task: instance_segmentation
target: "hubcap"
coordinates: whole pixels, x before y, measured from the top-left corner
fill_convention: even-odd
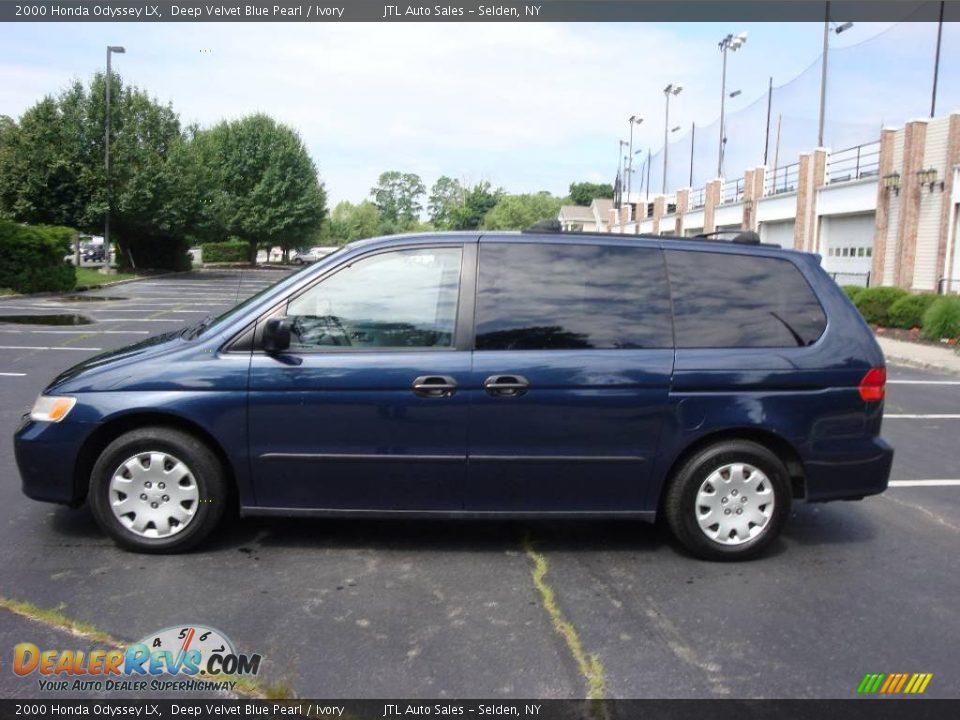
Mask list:
[[[762,534],[768,526],[774,507],[774,492],[769,478],[759,469],[747,463],[733,463],[722,466],[714,471],[703,481],[697,494],[695,510],[696,519],[703,533],[712,540],[723,545],[739,545],[755,538]]]
[[[165,452],[152,451],[139,453],[123,462],[113,473],[109,488],[110,504],[115,517],[130,531],[138,536],[150,538],[165,538],[183,531],[193,519],[198,508],[199,490],[195,479],[190,470],[182,461]]]

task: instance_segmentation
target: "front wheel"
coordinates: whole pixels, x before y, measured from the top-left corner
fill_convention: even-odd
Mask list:
[[[125,549],[149,553],[172,553],[187,550],[203,540],[218,523],[223,514],[227,495],[223,468],[214,453],[202,442],[190,434],[164,427],[148,427],[125,433],[109,444],[100,455],[92,471],[89,498],[92,511],[101,528]]]
[[[782,461],[766,447],[750,441],[723,441],[700,450],[684,463],[670,481],[664,503],[664,513],[672,532],[685,548],[701,558],[713,560],[740,560],[758,555],[778,536],[789,513],[791,494],[788,472]]]

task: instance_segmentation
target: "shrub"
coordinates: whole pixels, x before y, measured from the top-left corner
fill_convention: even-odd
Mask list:
[[[75,231],[65,227],[36,225],[24,225],[9,221],[0,221],[0,287],[7,287],[22,293],[71,290],[76,284],[74,266],[64,262],[64,256],[70,253]]]
[[[228,240],[230,241],[211,243],[205,243],[201,245],[202,253],[202,259],[204,263],[219,262],[249,262],[250,245],[246,241],[238,240]]]
[[[859,295],[865,288],[861,286],[851,285],[843,285],[842,288],[845,293],[851,301],[855,303],[856,299]]]
[[[883,326],[889,326],[889,310],[893,303],[909,294],[905,289],[892,287],[877,287],[863,289],[856,297],[854,303],[863,316],[867,323]]]
[[[920,294],[912,294],[895,301],[889,308],[889,323],[891,327],[908,329],[922,324],[924,314],[931,304],[938,299],[938,295],[931,293],[922,293]]]
[[[960,336],[960,297],[940,297],[932,303],[923,316],[922,329],[923,335],[930,339],[951,338]]]

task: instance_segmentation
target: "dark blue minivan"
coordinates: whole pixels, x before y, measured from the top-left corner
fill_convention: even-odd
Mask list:
[[[218,318],[90,359],[63,373],[45,389],[15,435],[15,448],[25,493],[33,499],[77,505],[87,500],[103,529],[125,548],[147,552],[184,551],[207,536],[230,505],[246,515],[445,517],[665,518],[678,540],[695,555],[716,560],[755,556],[778,535],[794,499],[817,501],[861,498],[886,489],[893,453],[880,434],[886,374],[883,354],[858,312],[820,266],[818,256],[760,244],[752,233],[731,241],[538,231],[397,236],[356,242],[256,295]]]

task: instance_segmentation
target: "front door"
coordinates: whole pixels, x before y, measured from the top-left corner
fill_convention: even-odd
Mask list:
[[[465,506],[469,510],[585,512],[642,511],[646,487],[665,417],[674,356],[669,295],[661,250],[627,245],[576,244],[576,240],[528,243],[482,238],[476,299],[476,337],[471,388],[469,466]]]
[[[292,319],[291,350],[275,357],[256,351],[252,355],[249,391],[249,438],[257,504],[262,507],[345,510],[448,510],[461,508],[466,458],[467,394],[464,390],[469,379],[470,354],[458,336],[466,308],[459,302],[464,273],[472,279],[475,263],[475,243],[458,243],[439,246],[416,246],[378,251],[347,261],[274,313]]]

